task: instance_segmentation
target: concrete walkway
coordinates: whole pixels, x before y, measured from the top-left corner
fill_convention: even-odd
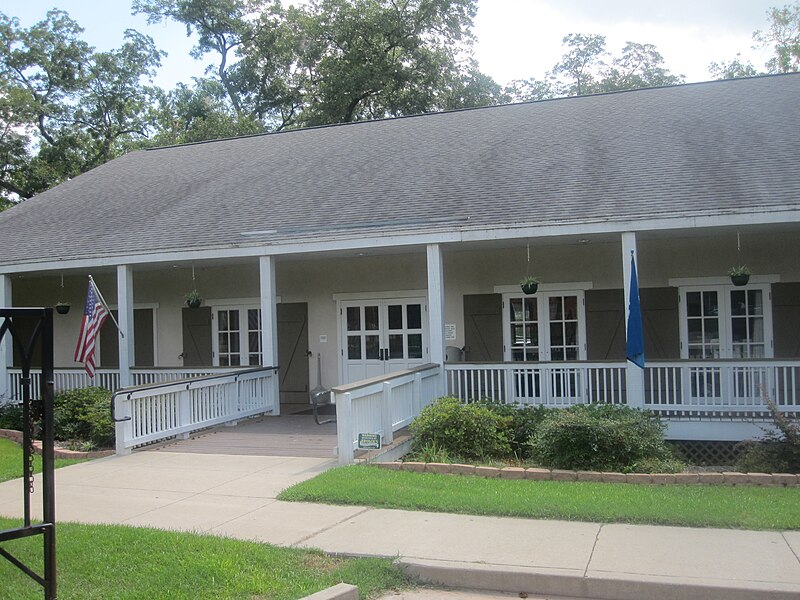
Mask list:
[[[588,598],[679,600],[694,598],[796,600],[800,595],[800,532],[763,532],[531,520],[280,502],[274,498],[281,489],[311,477],[334,465],[332,459],[222,455],[148,451],[125,457],[111,457],[56,470],[58,520],[92,523],[104,522],[203,532],[288,546],[315,547],[334,553],[399,557],[409,571],[431,581],[454,587]],[[21,515],[21,480],[0,483],[0,515],[13,517]]]

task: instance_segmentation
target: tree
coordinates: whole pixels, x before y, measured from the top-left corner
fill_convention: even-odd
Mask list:
[[[623,48],[621,56],[613,58],[611,65],[602,72],[602,79],[599,84],[599,89],[605,92],[664,86],[675,85],[684,82],[684,76],[671,74],[668,69],[663,66],[664,59],[653,44],[642,44],[628,41]]]
[[[748,62],[742,62],[740,53],[731,61],[712,62],[709,66],[709,71],[715,79],[732,79],[736,78],[757,76],[759,73],[752,63]]]
[[[680,84],[685,80],[682,75],[674,75],[664,65],[664,59],[653,44],[627,42],[619,56],[613,57],[609,64],[603,59],[610,55],[605,48],[605,37],[601,35],[571,33],[562,39],[568,50],[556,65],[540,79],[515,80],[506,89],[507,94],[517,101],[543,100],[561,96],[569,96]]]
[[[152,91],[141,81],[153,76],[162,56],[150,38],[131,30],[125,33],[125,43],[118,49],[107,52],[97,52],[78,37],[84,30],[63,11],[51,10],[44,20],[27,29],[21,28],[18,20],[0,13],[0,147],[3,161],[0,170],[0,197],[7,199],[25,199],[62,181],[86,171],[116,156],[147,135],[149,98]]]
[[[577,96],[592,93],[598,90],[597,78],[599,74],[599,69],[604,66],[603,57],[608,54],[605,49],[605,36],[592,34],[588,35],[572,33],[562,38],[562,43],[567,46],[568,50],[562,57],[560,62],[553,67],[552,74],[556,76],[564,75],[567,80],[565,88],[559,91],[558,95]]]
[[[763,74],[774,74],[800,71],[800,1],[796,1],[792,4],[788,4],[781,8],[773,7],[766,11],[770,28],[766,31],[758,30],[753,33],[753,39],[760,47],[771,50],[773,55],[765,64],[765,72],[759,72],[757,68],[749,62],[743,63],[739,54],[731,61],[712,62],[709,66],[709,71],[716,79],[725,79],[756,76]]]
[[[206,72],[225,89],[232,109],[239,121],[258,121],[268,130],[378,118],[499,102],[505,98],[499,86],[479,71],[471,57],[472,27],[476,0],[314,0],[309,4],[286,8],[271,0],[134,0],[134,11],[146,13],[151,23],[170,18],[186,25],[188,33],[195,32],[199,39],[192,53],[197,57],[213,52],[217,62]]]
[[[239,115],[232,109],[223,85],[215,79],[197,78],[192,87],[182,83],[170,92],[159,91],[154,107],[156,132],[150,140],[150,144],[157,146],[173,145],[259,133],[263,132],[263,127],[258,121]]]
[[[767,13],[770,21],[770,27],[768,31],[755,31],[752,38],[765,47],[771,47],[774,54],[765,65],[769,73],[783,73],[800,71],[800,0],[781,8],[771,7]]]
[[[314,0],[306,13],[304,22],[309,44],[301,60],[307,71],[306,106],[301,121],[308,125],[341,122],[427,112],[447,108],[454,82],[463,88],[462,99],[469,97],[480,80],[485,89],[475,96],[487,101],[486,86],[489,80],[486,76],[476,77],[477,69],[469,56],[474,39],[470,29],[476,11],[475,0],[407,0],[400,2],[389,0]]]
[[[505,93],[510,96],[513,100],[518,102],[525,101],[535,101],[551,99],[558,96],[558,92],[551,76],[551,81],[534,79],[514,80],[505,88]]]

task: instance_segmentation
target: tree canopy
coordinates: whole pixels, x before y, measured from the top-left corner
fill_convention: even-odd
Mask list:
[[[119,48],[106,52],[97,52],[80,38],[83,29],[63,11],[51,10],[44,20],[27,29],[21,28],[18,20],[0,13],[0,147],[3,161],[0,170],[0,197],[24,199],[115,157],[147,135],[151,90],[146,83],[160,64],[161,54],[149,37],[131,30],[125,32],[125,42]]]
[[[761,71],[749,62],[743,63],[738,54],[734,60],[710,63],[709,70],[717,78],[725,79],[754,76],[758,75],[796,72],[800,71],[800,0],[796,0],[792,3],[781,7],[772,7],[767,12],[769,28],[765,30],[758,30],[754,32],[752,37],[757,46],[770,51],[771,55]]]
[[[664,59],[653,44],[627,42],[618,56],[611,56],[606,49],[606,37],[601,35],[572,33],[564,37],[562,41],[566,51],[544,78],[514,81],[506,90],[515,100],[539,100],[565,96],[572,96],[679,84],[684,81],[684,76],[672,74],[664,65]]]

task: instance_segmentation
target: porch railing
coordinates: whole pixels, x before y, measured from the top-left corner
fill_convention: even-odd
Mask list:
[[[512,404],[531,404],[555,407],[565,407],[577,404],[600,402],[604,403],[623,404],[627,402],[625,383],[625,363],[586,362],[574,363],[524,363],[514,362],[482,364],[446,363],[446,377],[448,394],[466,401],[487,399],[496,402]]]
[[[712,418],[751,419],[768,417],[768,409],[763,396],[764,392],[782,411],[800,415],[800,361],[761,360],[655,361],[648,363],[644,375],[644,407],[672,419],[708,417]],[[621,404],[628,403],[624,363],[583,362],[567,363],[449,363],[445,365],[448,394],[468,402],[483,399],[504,403],[532,404],[559,407],[595,402]]]
[[[274,411],[279,401],[277,390],[276,367],[262,367],[163,383],[125,388],[115,392],[112,398],[112,413],[116,421],[116,447],[118,455],[129,453],[132,448],[176,436],[186,436],[193,431],[255,415]]]
[[[56,392],[82,388],[90,386],[102,387],[114,392],[119,388],[119,370],[103,368],[96,370],[95,377],[92,381],[81,367],[54,370],[54,388]],[[184,367],[174,368],[132,368],[131,373],[134,386],[145,385],[230,372],[231,367],[204,367],[200,368]],[[11,392],[9,400],[14,401],[21,396],[21,369],[11,368],[9,372],[9,388]],[[33,398],[39,398],[41,387],[40,371],[32,371],[31,376],[31,394]]]
[[[800,414],[800,361],[760,360],[739,361],[735,360],[692,362],[681,361],[653,363],[647,367],[645,375],[645,407],[668,417],[679,418],[703,416],[750,419],[768,417],[768,410],[764,397],[765,393],[782,412]]]
[[[441,367],[436,364],[428,364],[418,367],[333,388],[332,392],[336,406],[338,454],[340,464],[348,464],[353,462],[359,433],[380,434],[384,444],[392,443],[394,432],[408,425],[419,412],[437,396],[437,380],[441,373]]]

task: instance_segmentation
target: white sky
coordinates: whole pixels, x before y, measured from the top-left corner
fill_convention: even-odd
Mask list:
[[[710,62],[731,59],[739,52],[761,69],[768,56],[752,49],[752,31],[767,28],[766,12],[769,7],[789,4],[791,0],[478,0],[479,8],[474,30],[478,40],[475,51],[481,70],[503,85],[514,79],[540,77],[557,62],[563,52],[561,39],[569,33],[599,34],[607,36],[607,49],[616,55],[627,41],[655,44],[665,59],[666,66],[674,73],[686,75],[688,81],[702,81],[710,78],[707,68]],[[19,17],[23,26],[28,27],[43,18],[48,8],[57,7],[67,11],[85,30],[84,39],[102,51],[119,45],[125,28],[134,28],[153,37],[158,47],[168,52],[155,83],[170,89],[179,81],[189,82],[191,76],[202,75],[206,61],[196,61],[187,55],[192,44],[185,36],[185,29],[177,24],[147,25],[144,16],[130,16],[130,0],[0,0],[0,10],[7,15]]]

